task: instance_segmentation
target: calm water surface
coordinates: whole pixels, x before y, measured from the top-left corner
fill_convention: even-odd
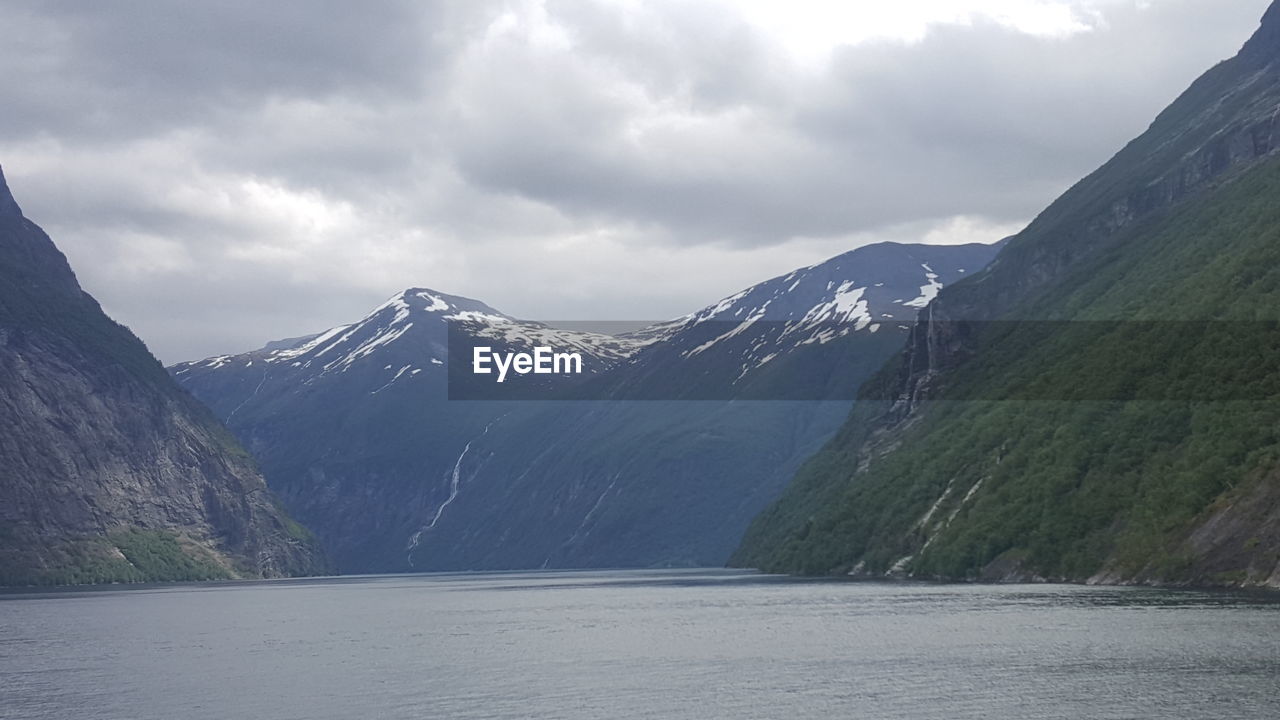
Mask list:
[[[0,717],[77,719],[330,718],[772,718],[1280,718],[1280,603],[1246,595],[1059,586],[946,586],[803,582],[726,571],[393,576],[0,595]]]

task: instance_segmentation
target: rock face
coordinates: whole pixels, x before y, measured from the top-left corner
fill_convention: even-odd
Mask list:
[[[132,332],[108,318],[93,299],[80,288],[66,260],[43,231],[23,215],[0,175],[0,584],[25,584],[254,577],[323,573],[327,567],[308,532],[281,512],[251,459],[209,411],[178,387]]]
[[[1112,160],[1065,193],[1008,244],[986,271],[941,293],[919,316],[903,355],[863,389],[866,397],[833,442],[801,471],[785,497],[756,520],[734,563],[794,572],[969,578],[1276,585],[1280,551],[1277,523],[1276,457],[1274,381],[1280,374],[1268,351],[1280,310],[1277,295],[1277,134],[1280,115],[1280,5],[1273,5],[1240,54],[1208,71]]]
[[[889,244],[870,246],[756,285],[692,314],[620,337],[568,331],[513,319],[477,301],[425,289],[408,289],[359,321],[292,344],[174,366],[174,377],[215,411],[254,453],[289,510],[315,530],[344,571],[373,571],[717,565],[724,563],[752,516],[774,498],[803,458],[815,452],[847,413],[854,388],[900,347],[916,313],[940,287],[981,269],[997,251],[994,245],[936,247]],[[583,352],[586,371],[573,399],[460,401],[449,381],[459,362],[450,345],[475,339],[513,351],[540,344]]]

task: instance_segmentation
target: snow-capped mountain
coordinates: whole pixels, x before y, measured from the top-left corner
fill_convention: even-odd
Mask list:
[[[955,282],[969,271],[964,267],[982,259],[975,256],[975,247],[996,250],[997,245],[963,246],[931,246],[885,243],[857,249],[815,265],[799,269],[751,287],[681,319],[685,327],[709,321],[773,321],[795,323],[796,344],[820,342],[832,336],[824,332],[806,335],[803,331],[818,328],[824,324],[848,324],[838,334],[865,329],[882,322],[904,323],[904,318],[931,301],[946,282]]]
[[[645,340],[554,328],[540,323],[518,320],[478,301],[422,288],[411,288],[387,300],[356,323],[337,326],[315,335],[270,343],[260,350],[178,364],[170,371],[198,395],[206,396],[202,383],[210,380],[223,388],[209,400],[217,412],[238,400],[228,413],[236,412],[265,390],[292,385],[308,386],[352,372],[369,386],[369,393],[383,392],[397,383],[418,380],[445,380],[451,333],[513,352],[548,346],[582,355],[585,374],[600,374],[644,345]],[[230,393],[226,382],[236,377],[248,392]]]
[[[381,529],[410,521],[409,509],[436,498],[435,478],[445,473],[468,442],[511,408],[497,402],[449,402],[449,347],[477,343],[505,352],[530,352],[539,345],[575,352],[582,357],[582,380],[602,374],[644,345],[642,340],[558,328],[514,318],[479,301],[421,288],[411,288],[387,300],[355,323],[337,326],[318,334],[271,343],[259,350],[179,364],[169,369],[178,381],[215,411],[254,453],[288,505],[327,530],[325,539],[344,569],[394,569],[404,565],[404,532]]]
[[[822,347],[853,335],[879,345],[897,345],[917,314],[944,287],[987,265],[1001,245],[928,246],[885,243],[860,248],[811,266],[762,282],[686,316],[653,326],[631,337],[647,342],[626,361],[631,371],[614,373],[609,397],[711,399],[742,397],[761,399],[792,399],[851,398],[857,383],[799,385],[790,378],[768,380],[770,366],[799,352],[822,358],[818,372],[838,371],[836,347]],[[882,332],[891,337],[874,340],[867,337]],[[843,349],[848,343],[834,343]]]
[[[854,389],[902,346],[904,329],[937,289],[984,267],[997,246],[934,247],[888,244],[866,247],[764,282],[688,315],[622,336],[571,331],[513,318],[478,301],[417,288],[400,293],[358,322],[239,355],[216,357],[171,368],[180,382],[214,409],[254,453],[288,509],[313,528],[344,571],[722,564],[754,515],[778,494],[801,460],[816,451],[847,414]],[[502,394],[479,402],[458,401],[449,367],[467,369],[457,349],[471,342],[525,353],[537,345],[581,353],[585,367],[574,398],[608,402],[530,402]],[[737,398],[805,401],[737,404]],[[705,400],[713,402],[631,402]]]

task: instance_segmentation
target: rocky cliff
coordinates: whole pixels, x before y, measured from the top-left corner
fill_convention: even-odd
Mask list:
[[[175,384],[138,338],[108,317],[78,283],[64,256],[40,228],[24,217],[0,173],[0,584],[35,584],[282,576],[325,572],[326,564],[308,532],[281,512],[250,457],[208,411]]]

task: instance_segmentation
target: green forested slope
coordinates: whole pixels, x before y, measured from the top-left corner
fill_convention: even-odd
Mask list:
[[[1275,474],[1280,443],[1280,229],[1280,161],[1272,154],[1276,101],[1277,8],[1272,6],[1261,30],[1239,56],[1207,73],[1137,141],[1059,200],[1009,245],[987,273],[941,293],[904,355],[864,389],[862,401],[838,437],[804,466],[785,497],[755,521],[733,563],[801,573],[908,574],[932,577],[1280,584],[1280,483]]]

